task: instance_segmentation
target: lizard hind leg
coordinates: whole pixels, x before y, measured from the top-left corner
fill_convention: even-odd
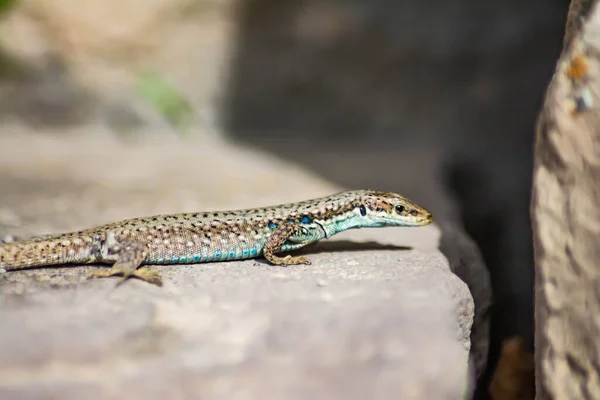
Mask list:
[[[90,278],[101,278],[117,276],[123,277],[117,285],[124,283],[128,278],[136,278],[154,284],[158,286],[162,286],[162,281],[158,273],[151,271],[144,267],[139,268],[142,263],[147,256],[148,250],[146,245],[134,242],[128,242],[124,241],[118,242],[114,241],[114,236],[110,235],[107,241],[107,248],[103,249],[107,260],[114,260],[115,262],[110,270],[106,271],[95,271],[90,274]]]

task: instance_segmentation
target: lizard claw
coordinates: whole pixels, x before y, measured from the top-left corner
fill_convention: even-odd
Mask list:
[[[300,256],[296,257],[296,262],[299,264],[311,265],[311,262],[309,258],[305,256]]]

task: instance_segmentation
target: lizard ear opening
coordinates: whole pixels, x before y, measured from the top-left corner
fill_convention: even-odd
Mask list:
[[[366,207],[363,205],[362,204],[359,208],[360,213],[362,217],[366,216],[367,212]]]

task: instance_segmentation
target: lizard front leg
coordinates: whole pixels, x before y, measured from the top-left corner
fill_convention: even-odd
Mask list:
[[[282,258],[275,255],[275,252],[279,251],[281,247],[290,237],[296,233],[302,232],[302,228],[298,225],[290,223],[286,223],[278,227],[271,235],[267,241],[263,249],[264,256],[271,264],[285,266],[290,265],[305,264],[309,265],[311,262],[307,257],[303,256],[292,257],[290,254]]]
[[[133,241],[123,240],[117,241],[113,232],[108,232],[106,240],[101,250],[103,261],[114,261],[112,268],[108,271],[94,271],[89,276],[93,278],[100,278],[116,276],[121,276],[123,277],[119,285],[129,278],[134,277],[162,287],[162,281],[158,273],[151,271],[144,267],[139,268],[141,264],[148,255],[148,248],[145,244]]]

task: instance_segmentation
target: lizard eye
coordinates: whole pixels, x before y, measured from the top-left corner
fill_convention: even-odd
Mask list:
[[[396,212],[399,214],[400,214],[404,213],[406,208],[402,205],[397,205],[395,208]]]
[[[359,208],[360,213],[362,217],[366,216],[367,212],[366,207],[363,205],[362,204]]]

